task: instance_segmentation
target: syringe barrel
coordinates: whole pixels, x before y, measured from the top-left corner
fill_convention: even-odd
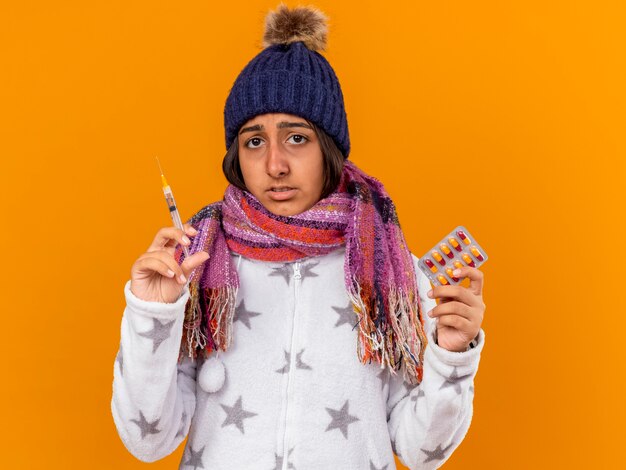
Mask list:
[[[174,199],[173,194],[169,186],[165,186],[163,190],[165,196],[166,202],[168,206],[172,220],[175,226],[184,232],[183,224],[181,219]],[[185,255],[185,258],[189,257],[189,253],[187,247],[183,245],[183,251]]]
[[[170,214],[174,223],[174,225],[184,231],[184,228],[177,209],[173,210],[175,211],[170,211]],[[185,259],[189,257],[189,255],[188,248],[182,244],[182,248],[185,255]]]

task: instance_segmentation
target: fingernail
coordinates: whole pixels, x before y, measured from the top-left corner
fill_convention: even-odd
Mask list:
[[[180,281],[184,283],[188,280],[186,278],[182,273],[179,277]]]
[[[183,234],[182,239],[185,244],[189,244],[190,242],[189,238]]]
[[[176,274],[171,270],[168,270],[167,272],[167,276],[171,278],[172,277]]]
[[[428,313],[428,316],[431,317],[433,316],[433,312],[431,309]]]
[[[193,227],[190,227],[188,231],[193,235],[195,235],[199,232]]]
[[[433,291],[432,289],[428,291],[427,296],[430,298],[434,297],[433,296]]]
[[[461,270],[460,269],[456,269],[453,271],[453,275],[455,276],[459,276],[461,274]]]

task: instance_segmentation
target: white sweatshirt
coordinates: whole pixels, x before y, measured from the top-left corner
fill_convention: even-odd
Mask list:
[[[293,263],[260,262],[232,255],[238,269],[240,283],[233,329],[233,340],[229,350],[218,355],[226,373],[222,387],[214,392],[207,392],[219,382],[214,379],[204,380],[220,372],[216,359],[178,362],[185,305],[189,295],[188,290],[174,303],[147,302],[137,298],[130,292],[130,281],[124,286],[127,305],[122,320],[120,349],[114,365],[112,412],[119,435],[129,451],[141,461],[154,461],[172,453],[188,435],[180,469],[243,470],[295,469],[300,470],[350,470],[395,469],[393,451],[409,469],[433,469],[442,465],[464,438],[472,417],[473,383],[485,339],[481,329],[474,348],[462,353],[450,352],[434,344],[435,321],[426,315],[436,304],[426,296],[431,284],[416,266],[416,272],[429,342],[425,355],[423,382],[418,386],[405,386],[400,373],[393,375],[376,363],[361,364],[356,353],[358,328],[344,285],[344,249],[326,255]]]

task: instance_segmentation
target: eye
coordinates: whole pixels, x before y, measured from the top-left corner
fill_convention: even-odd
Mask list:
[[[261,144],[263,142],[261,138],[257,137],[253,137],[246,142],[245,145],[248,148],[258,148]]]
[[[287,143],[288,142],[296,144],[302,144],[308,141],[308,139],[306,136],[299,134],[294,134],[287,139]]]

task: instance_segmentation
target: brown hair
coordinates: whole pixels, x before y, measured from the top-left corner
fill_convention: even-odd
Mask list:
[[[331,137],[324,131],[313,123],[309,122],[317,135],[324,160],[324,183],[321,198],[325,198],[337,188],[340,180],[345,158]],[[247,191],[239,163],[238,146],[238,134],[234,139],[225,156],[222,163],[223,172],[228,182],[241,189]]]

